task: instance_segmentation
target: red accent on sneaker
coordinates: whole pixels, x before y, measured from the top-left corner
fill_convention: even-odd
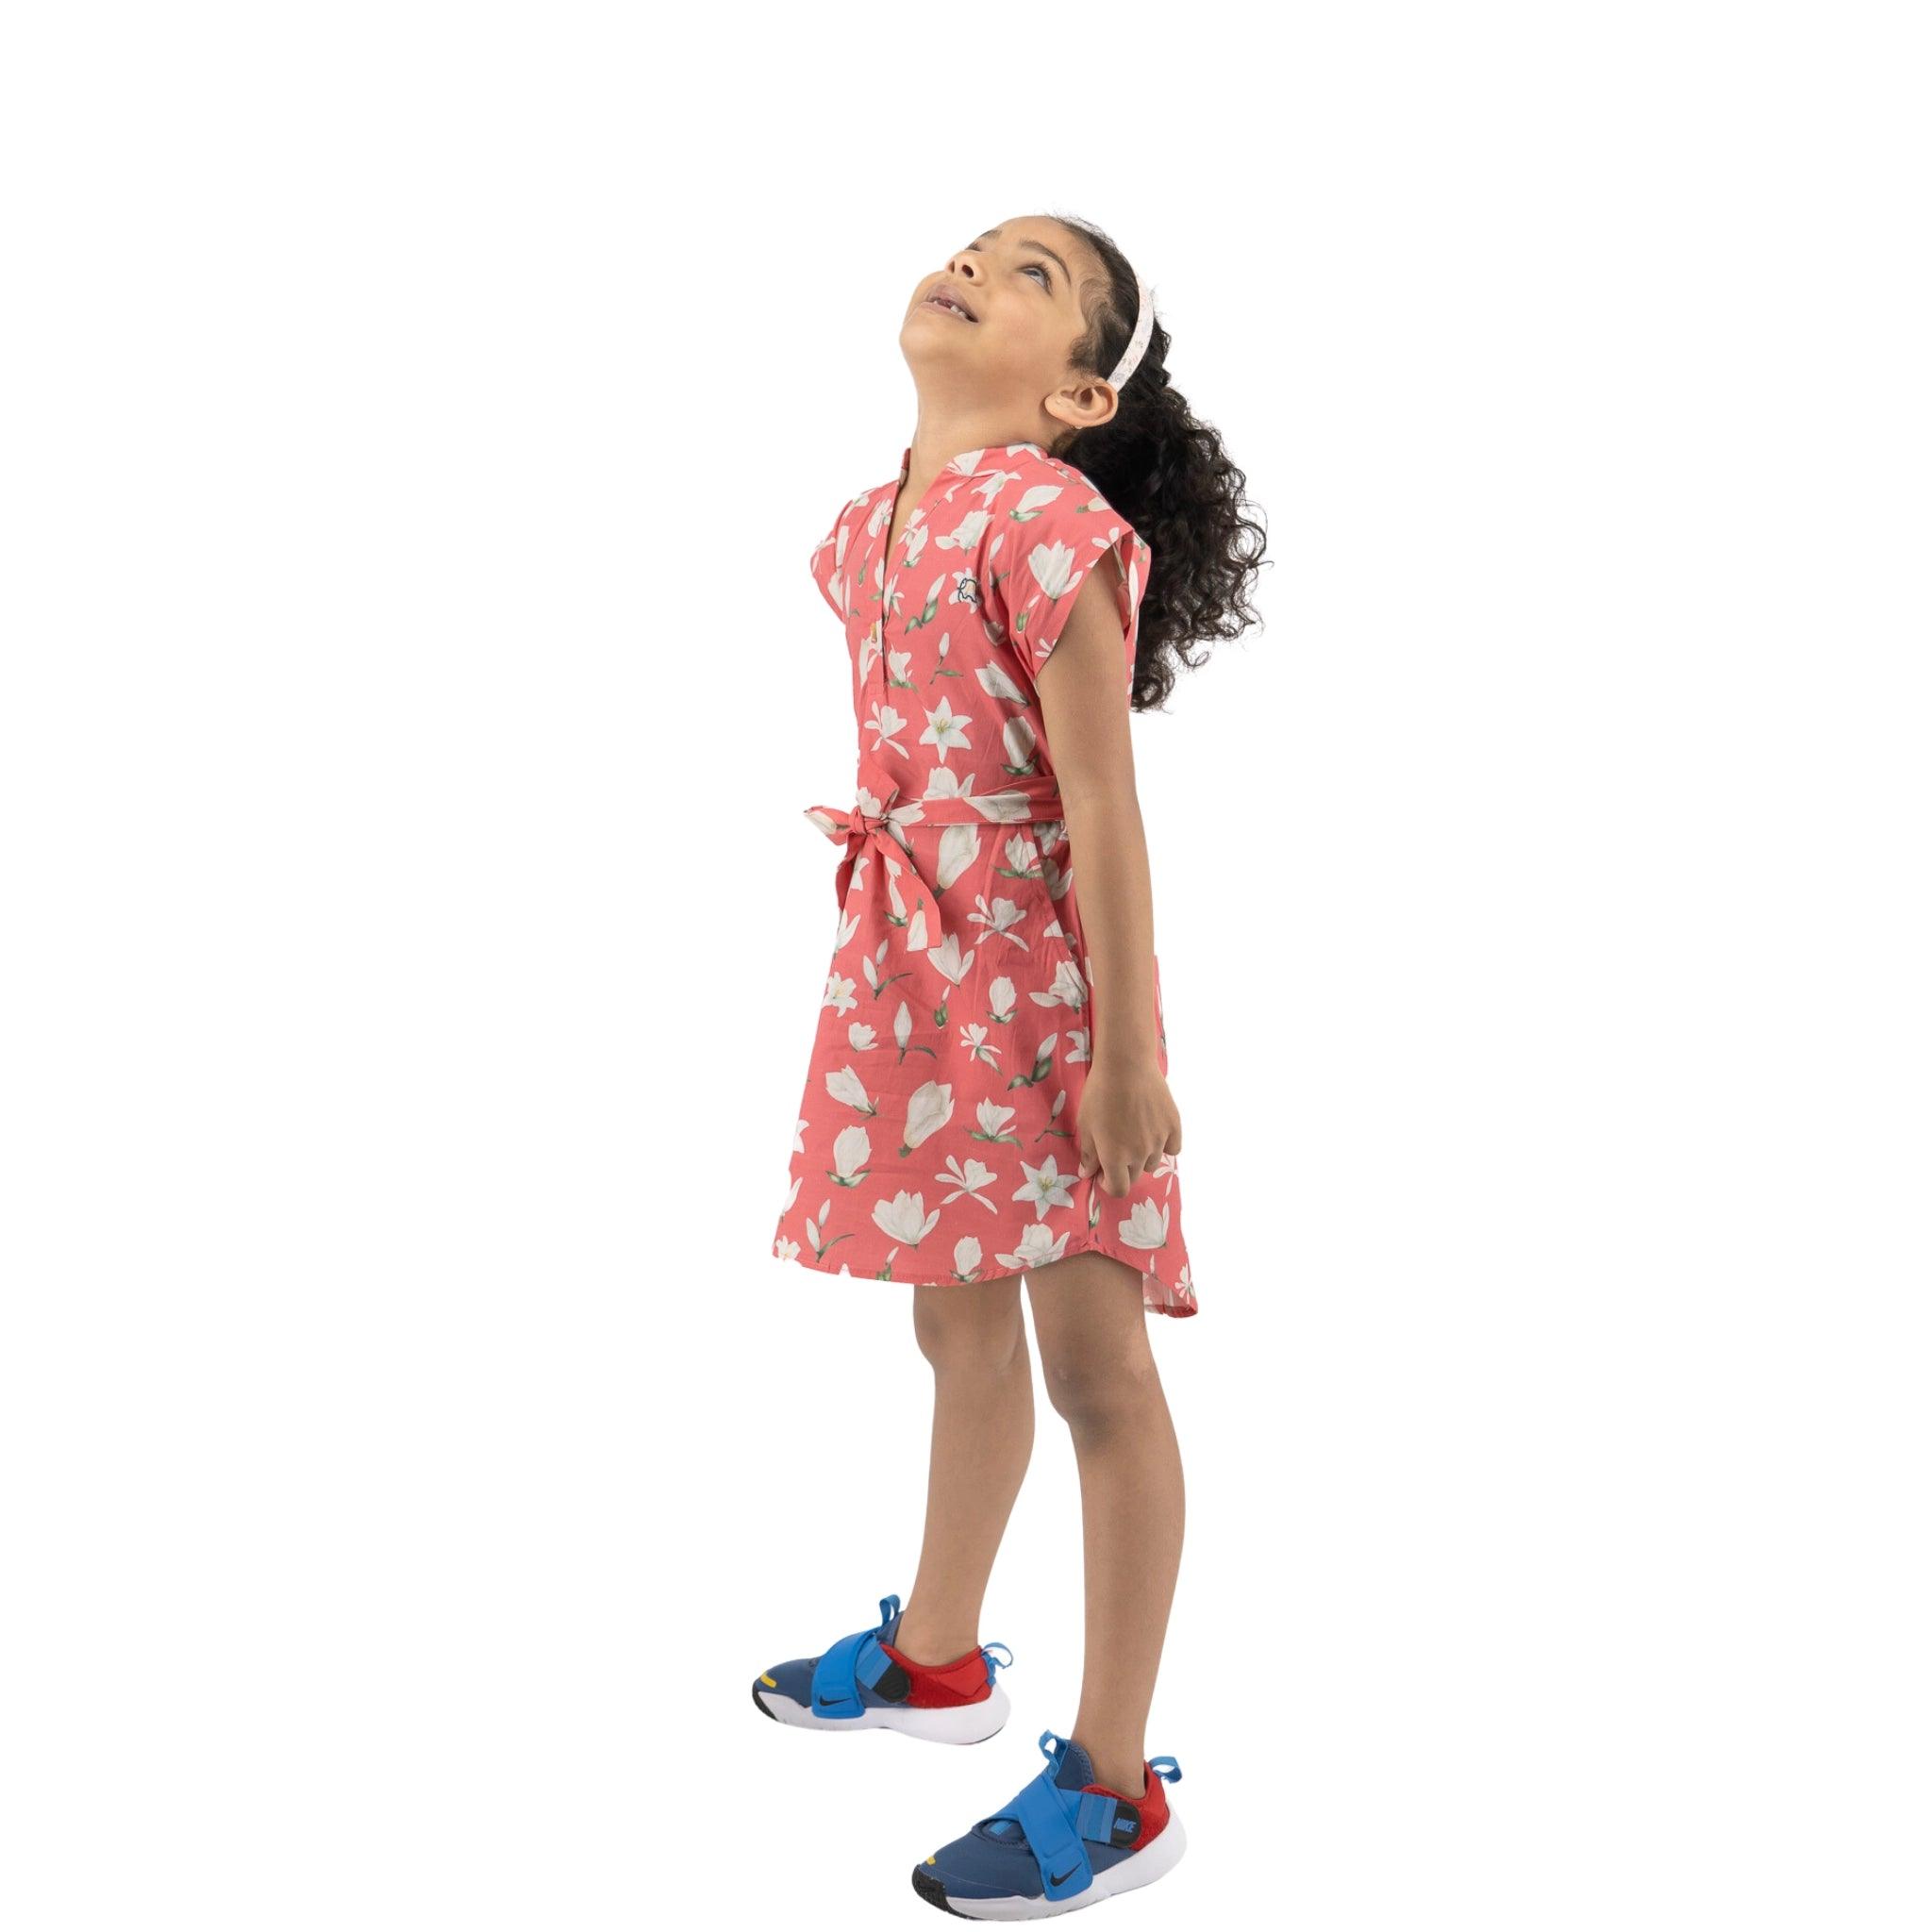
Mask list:
[[[892,1646],[882,1642],[880,1648],[906,1671],[912,1686],[907,1701],[908,1707],[922,1708],[952,1707],[985,1701],[991,1694],[990,1672],[980,1649],[975,1648],[951,1663],[935,1666],[917,1663]]]
[[[1136,1807],[1140,1817],[1140,1828],[1131,1847],[1136,1852],[1143,1849],[1157,1838],[1168,1823],[1170,1814],[1165,1784],[1148,1766],[1145,1770],[1146,1792],[1140,1799],[1096,1783],[1083,1787],[1083,1791],[1114,1797]]]

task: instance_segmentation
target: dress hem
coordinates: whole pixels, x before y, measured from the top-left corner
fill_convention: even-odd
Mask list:
[[[1186,1303],[1169,1299],[1176,1292],[1157,1274],[1103,1240],[1095,1238],[1075,1245],[1071,1241],[1059,1260],[1079,1254],[1100,1252],[1141,1273],[1143,1311],[1180,1320],[1198,1314],[1198,1303],[1191,1297]],[[774,1240],[770,1252],[775,1260],[791,1262],[816,1273],[858,1281],[882,1280],[897,1286],[973,1287],[991,1281],[1023,1276],[1032,1271],[1024,1268],[980,1271],[972,1281],[960,1281],[956,1274],[933,1280],[856,1274],[843,1265],[835,1268],[809,1256],[802,1244],[790,1256],[781,1251]],[[1162,1299],[1149,1298],[1148,1282],[1154,1283]]]

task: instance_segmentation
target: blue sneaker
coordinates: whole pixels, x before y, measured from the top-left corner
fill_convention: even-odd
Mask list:
[[[1089,1756],[1079,1745],[1048,1730],[1039,1741],[1048,1765],[1001,1811],[985,1819],[912,1870],[912,1888],[928,1903],[956,1915],[980,1920],[1011,1921],[1055,1916],[1152,1883],[1174,1868],[1185,1850],[1185,1835],[1168,1802],[1164,1785],[1181,1779],[1180,1766],[1170,1757],[1147,1761],[1145,1795],[1133,1799],[1096,1783]]]
[[[882,1598],[878,1625],[840,1639],[822,1657],[788,1661],[760,1674],[752,1687],[753,1701],[766,1716],[793,1726],[818,1730],[890,1729],[932,1741],[965,1744],[982,1741],[1003,1728],[1010,1708],[1007,1694],[995,1681],[995,1671],[1013,1661],[1005,1644],[980,1645],[943,1666],[917,1663],[894,1647],[902,1614],[897,1595]]]

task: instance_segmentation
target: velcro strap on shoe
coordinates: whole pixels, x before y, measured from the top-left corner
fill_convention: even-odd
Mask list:
[[[1077,1827],[1082,1839],[1109,1845],[1115,1842],[1116,1823],[1123,1817],[1123,1801],[1117,1797],[1094,1792],[1083,1792],[1077,1818]],[[1128,1823],[1138,1823],[1130,1817]],[[1123,1836],[1132,1836],[1130,1831]]]
[[[1083,1839],[1069,1809],[1069,1799],[1077,1800],[1081,1794],[1062,1791],[1054,1784],[1054,1769],[1051,1765],[1019,1793],[1007,1813],[1020,1824],[1039,1865],[1045,1896],[1054,1901],[1084,1890],[1092,1883],[1092,1871]]]
[[[894,1666],[878,1641],[876,1630],[869,1630],[843,1637],[821,1657],[812,1674],[811,1691],[813,1709],[817,1714],[833,1717],[857,1716],[865,1707],[858,1687],[861,1684],[871,1690]]]

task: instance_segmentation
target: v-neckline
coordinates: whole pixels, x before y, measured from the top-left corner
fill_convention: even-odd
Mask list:
[[[905,528],[900,532],[895,543],[893,529],[909,473],[911,446],[908,445],[903,453],[901,466],[894,485],[885,530],[885,545],[881,572],[882,592],[889,587],[892,571],[892,552],[898,542],[903,544],[926,499],[948,475],[953,458],[947,459],[909,508]]]
[[[885,545],[880,563],[880,589],[883,613],[890,608],[889,595],[894,570],[892,552],[896,545],[904,542],[930,495],[950,477],[956,483],[969,482],[979,466],[972,473],[955,473],[951,466],[965,450],[948,458],[908,510],[906,526],[894,542],[893,528],[909,472],[912,445],[906,445],[893,489],[885,531]],[[1045,457],[1044,448],[1029,440],[1004,445],[981,445],[974,454],[983,459],[991,448],[1006,451],[1027,449]]]

